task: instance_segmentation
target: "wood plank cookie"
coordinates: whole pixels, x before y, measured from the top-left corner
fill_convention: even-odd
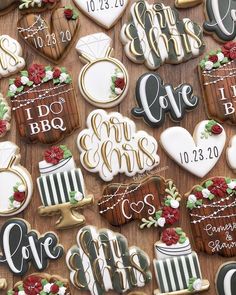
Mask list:
[[[126,224],[134,220],[138,220],[142,221],[140,228],[160,227],[164,227],[166,225],[171,225],[178,221],[180,217],[179,207],[181,198],[172,180],[166,180],[158,176],[152,176],[139,183],[132,183],[128,185],[122,184],[113,184],[109,185],[104,189],[103,196],[98,203],[99,209],[99,213],[106,218],[111,225],[118,226]]]

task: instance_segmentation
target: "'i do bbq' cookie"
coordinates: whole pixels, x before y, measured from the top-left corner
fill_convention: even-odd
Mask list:
[[[189,210],[190,222],[197,250],[205,252],[210,255],[217,254],[228,257],[234,257],[236,254],[236,246],[235,242],[236,238],[236,230],[235,226],[236,222],[235,206],[236,202],[236,181],[235,179],[220,177],[216,177],[208,179],[199,185],[194,186],[190,192],[186,194],[188,200],[187,202],[187,206]]]
[[[37,180],[38,187],[43,205],[39,209],[39,214],[43,216],[57,214],[61,215],[59,220],[56,223],[56,229],[62,229],[69,228],[69,227],[82,225],[85,221],[85,217],[77,212],[79,208],[83,208],[93,203],[93,196],[86,196],[83,176],[81,170],[77,168],[70,150],[66,146],[63,145],[59,146],[54,146],[44,152],[44,160],[39,163],[40,176]]]
[[[77,143],[80,153],[80,159],[81,163],[86,170],[95,173],[99,173],[99,176],[105,181],[111,181],[116,174],[120,173],[124,173],[128,176],[131,177],[138,173],[142,173],[152,169],[159,164],[159,157],[157,154],[158,145],[156,139],[148,134],[144,131],[137,131],[133,121],[117,112],[108,113],[103,110],[95,110],[90,113],[87,119],[87,128],[81,131],[77,139]]]
[[[0,173],[1,193],[0,212],[0,216],[9,216],[18,214],[26,208],[30,202],[33,190],[33,185],[31,177],[29,173],[25,168],[20,165],[20,159],[19,148],[14,144],[8,141],[0,142]]]
[[[178,64],[198,56],[203,52],[204,48],[202,28],[188,18],[180,20],[177,10],[161,3],[155,2],[151,4],[143,0],[139,0],[131,5],[131,20],[123,26],[121,33],[121,40],[124,45],[126,56],[135,63],[144,63],[149,69],[154,70],[158,68],[165,63]]]
[[[167,154],[183,168],[193,174],[201,178],[211,171],[218,161],[221,155],[225,145],[226,139],[226,134],[222,126],[213,120],[209,121],[205,120],[196,125],[194,130],[193,137],[185,128],[179,127],[172,127],[167,129],[161,134],[160,138],[160,142]]]
[[[57,142],[61,140],[66,136],[71,134],[73,131],[79,127],[79,115],[77,101],[74,90],[71,77],[65,68],[46,66],[38,64],[32,64],[28,70],[23,71],[14,79],[9,79],[9,84],[8,95],[11,99],[12,103],[12,107],[16,120],[17,127],[21,136],[31,143],[39,142],[48,144]]]
[[[236,123],[235,105],[236,87],[236,69],[236,42],[231,41],[223,45],[221,49],[211,51],[200,63],[199,68],[199,75],[208,116],[213,119],[217,120],[222,123],[227,122],[235,125]]]
[[[199,100],[197,96],[193,95],[193,89],[191,85],[187,84],[182,84],[176,88],[173,88],[173,86],[168,84],[164,84],[163,80],[158,74],[154,73],[146,73],[140,77],[137,83],[136,88],[136,99],[139,106],[132,109],[132,115],[139,118],[144,118],[146,123],[153,127],[159,127],[164,123],[167,113],[172,120],[177,122],[182,120],[186,112],[192,110],[197,107]]]
[[[151,279],[151,273],[149,270],[150,262],[147,254],[137,247],[129,247],[127,239],[122,235],[107,229],[98,229],[92,226],[86,226],[79,231],[77,237],[77,244],[70,248],[67,254],[66,259],[67,265],[70,270],[70,279],[74,286],[80,290],[85,291],[89,291],[91,295],[103,295],[110,290],[113,290],[117,293],[123,293],[136,288],[144,287]]]
[[[216,277],[215,282],[216,287],[217,295],[233,295],[235,294],[236,278],[236,263],[233,261],[223,264],[222,264],[218,270]]]
[[[175,6],[178,8],[186,8],[193,7],[203,2],[203,0],[175,0]]]
[[[158,176],[151,176],[139,183],[132,183],[128,185],[122,184],[109,184],[104,190],[102,198],[98,201],[99,213],[108,220],[109,223],[114,226],[118,226],[129,223],[134,220],[140,220],[141,222],[140,229],[154,227],[163,227],[166,225],[172,225],[180,219],[180,211],[179,209],[181,198],[175,185],[172,180],[166,180]]]
[[[76,48],[80,56],[80,59],[86,64],[81,71],[78,80],[79,86],[81,93],[86,100],[93,105],[103,108],[109,108],[115,106],[121,102],[127,93],[129,85],[129,77],[126,69],[122,63],[115,58],[111,57],[112,51],[110,47],[112,41],[110,37],[103,33],[98,33],[81,38],[77,43]]]
[[[1,93],[0,94],[0,138],[4,136],[10,129],[11,112],[11,108],[9,107],[8,102],[5,98],[4,99]]]

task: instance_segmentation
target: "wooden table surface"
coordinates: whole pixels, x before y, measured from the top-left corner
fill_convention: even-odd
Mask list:
[[[54,224],[58,217],[40,217],[37,212],[37,208],[41,205],[39,194],[36,185],[36,179],[39,175],[38,163],[42,158],[43,153],[47,146],[38,144],[34,145],[25,143],[18,135],[14,119],[13,118],[11,132],[0,141],[9,140],[15,143],[20,147],[22,158],[21,162],[31,173],[34,183],[34,192],[31,203],[23,213],[17,216],[28,221],[32,227],[42,233],[49,231],[55,231],[64,247],[65,253],[75,242],[78,228],[58,232],[54,230]],[[98,213],[97,201],[101,196],[105,184],[96,174],[91,174],[82,169],[85,179],[87,192],[94,194],[96,201],[94,206],[83,211],[88,224],[95,225],[100,228],[106,227],[124,234],[128,239],[130,245],[137,245],[149,254],[151,262],[154,257],[154,243],[159,239],[160,233],[159,229],[139,230],[137,221],[119,228],[112,228]],[[130,75],[131,81],[128,95],[118,107],[110,109],[110,111],[117,111],[126,116],[131,117],[131,109],[136,105],[135,98],[135,87],[137,79],[148,70],[145,66],[135,64],[128,60],[124,53],[119,37],[121,26],[129,17],[129,7],[133,1],[130,0],[129,6],[121,19],[111,30],[105,31],[80,12],[80,26],[79,37],[98,32],[105,32],[113,39],[114,56],[124,63]],[[195,125],[200,121],[207,118],[198,78],[197,67],[200,57],[179,65],[163,65],[158,71],[165,82],[177,86],[182,83],[188,83],[193,85],[194,93],[200,97],[200,104],[196,109],[187,114],[179,125],[193,132]],[[78,150],[76,146],[76,140],[78,133],[85,125],[88,114],[95,108],[86,102],[79,92],[77,84],[78,75],[83,65],[80,61],[74,45],[67,56],[60,65],[68,68],[72,75],[79,103],[81,122],[81,129],[61,142],[67,145],[72,151],[77,163],[80,167]],[[174,180],[181,194],[188,192],[193,185],[197,184],[202,181],[182,169],[167,156],[159,145],[158,153],[161,160],[156,170],[157,174]],[[34,53],[17,35],[17,20],[20,15],[16,9],[7,15],[0,17],[0,34],[7,34],[16,39],[22,44],[23,54],[28,66],[34,62],[48,64],[47,60]],[[204,294],[212,295],[216,294],[214,280],[218,268],[222,263],[233,260],[215,256],[208,256],[200,252],[199,254],[203,277],[209,279],[211,284],[210,290]],[[168,127],[177,125],[167,117],[163,127],[154,129],[145,124],[143,120],[134,119],[138,129],[145,130],[159,141],[160,133]],[[190,9],[179,10],[181,18],[188,17],[202,25],[204,20],[204,9],[201,5]],[[235,176],[226,164],[225,151],[215,167],[206,177],[217,176]],[[69,272],[66,266],[65,255],[61,259],[50,263],[47,272],[68,277]],[[185,201],[182,204],[180,225],[186,232],[193,242]],[[1,265],[0,277],[6,277],[10,288],[19,278],[13,277],[7,268]],[[221,45],[210,36],[204,35],[206,46],[206,51],[217,48]],[[152,294],[157,285],[152,265],[151,269],[153,273],[153,281],[143,289],[148,295]],[[0,88],[3,94],[6,95],[8,82],[8,78],[0,79]],[[115,178],[114,182],[130,183],[132,179],[120,175]],[[227,135],[227,144],[234,132],[234,128],[224,124]],[[72,288],[72,294],[90,294],[87,292],[82,292]],[[174,0],[164,0],[165,4],[174,5]],[[0,224],[3,224],[6,218],[0,218]],[[32,266],[29,273],[34,271]],[[115,294],[111,292],[107,294]]]

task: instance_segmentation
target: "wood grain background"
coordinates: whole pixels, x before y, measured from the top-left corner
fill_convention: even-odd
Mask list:
[[[54,230],[54,224],[58,216],[44,218],[38,215],[37,209],[41,204],[35,180],[39,176],[38,163],[42,158],[43,153],[47,146],[43,145],[28,145],[19,137],[15,123],[13,118],[11,132],[2,140],[10,140],[14,142],[20,147],[22,158],[21,162],[31,173],[34,183],[34,192],[31,203],[25,211],[17,216],[25,219],[36,229],[41,233]],[[81,23],[79,37],[103,31],[108,33],[113,40],[114,56],[124,63],[131,77],[131,85],[127,96],[119,106],[109,110],[118,111],[131,118],[131,109],[136,105],[135,98],[135,87],[137,79],[144,73],[149,71],[143,66],[132,63],[125,56],[119,37],[121,25],[129,19],[129,6],[122,18],[115,26],[107,32],[81,13],[80,18]],[[193,85],[194,91],[200,98],[200,104],[198,108],[186,115],[180,126],[185,127],[192,132],[196,124],[207,117],[203,102],[198,78],[197,65],[201,58],[200,57],[179,65],[164,65],[158,71],[166,83],[176,86],[185,82]],[[99,227],[106,227],[124,234],[128,239],[130,245],[137,245],[148,253],[151,261],[154,257],[154,244],[159,238],[160,233],[157,229],[139,230],[138,223],[134,222],[119,228],[112,228],[98,213],[96,202],[93,207],[83,210],[87,220],[87,224],[95,225]],[[192,186],[202,181],[182,169],[169,158],[165,154],[159,145],[160,164],[156,171],[160,175],[174,180],[181,194],[188,192]],[[0,34],[7,34],[16,39],[22,44],[24,58],[29,66],[33,62],[48,64],[46,60],[33,52],[17,35],[17,20],[20,15],[16,9],[7,15],[0,17]],[[81,129],[85,127],[85,121],[88,114],[95,108],[86,102],[80,94],[77,85],[78,74],[83,66],[73,45],[69,53],[60,65],[68,68],[72,74],[79,104],[81,119]],[[216,294],[214,283],[215,275],[219,266],[230,259],[214,256],[209,256],[199,253],[200,261],[204,278],[208,278],[211,283],[210,290],[204,294],[212,295]],[[94,195],[97,201],[100,197],[105,184],[98,176],[87,172],[83,169],[86,184],[87,192]],[[201,5],[191,9],[179,10],[181,18],[188,17],[202,25],[204,20],[204,9]],[[158,140],[162,131],[166,128],[177,125],[167,118],[163,128],[153,129],[145,124],[143,120],[134,119],[138,129],[144,129]],[[76,236],[78,229],[74,229],[57,232],[58,236],[66,251],[75,243]],[[224,152],[218,163],[208,176],[234,176],[232,172],[227,165]],[[64,258],[50,264],[47,270],[50,273],[68,277],[69,273]],[[78,150],[76,146],[78,131],[62,141],[72,150],[78,165],[80,167]],[[193,241],[186,209],[183,201],[181,213],[182,213],[180,224]],[[13,277],[6,267],[0,265],[0,277],[6,277],[10,288],[19,278]],[[211,37],[204,35],[207,51],[217,48],[221,45]],[[153,280],[144,290],[149,295],[153,294],[153,291],[157,286],[153,271]],[[0,90],[6,96],[8,79],[0,79]],[[234,132],[235,128],[224,124],[227,134],[227,144]],[[133,180],[123,176],[117,176],[113,181],[128,183]],[[81,292],[72,288],[72,294],[90,294],[87,292]],[[164,0],[165,4],[174,5],[174,0]],[[6,219],[1,217],[0,224],[3,224]],[[31,267],[30,272],[35,271]],[[130,0],[130,5],[134,0]],[[64,1],[66,5],[69,1]]]

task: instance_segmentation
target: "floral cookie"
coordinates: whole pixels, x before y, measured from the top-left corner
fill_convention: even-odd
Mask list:
[[[187,206],[189,210],[190,222],[197,250],[205,252],[210,255],[217,254],[227,257],[232,257],[236,255],[236,247],[235,243],[236,235],[236,231],[235,227],[236,221],[236,215],[233,208],[235,207],[236,199],[235,197],[236,193],[236,180],[230,178],[218,177],[214,177],[205,181],[199,185],[194,186],[190,192],[186,194],[187,198]]]
[[[199,123],[195,128],[193,136],[184,128],[180,127],[172,127],[167,129],[161,134],[160,141],[162,146],[168,155],[175,161],[183,168],[193,174],[201,178],[211,171],[218,161],[224,148],[226,140],[226,134],[222,126],[213,120],[209,121],[205,120]]]
[[[78,81],[81,93],[86,100],[93,105],[103,108],[109,108],[118,105],[126,95],[129,87],[129,78],[127,70],[121,62],[111,56],[112,50],[110,47],[112,41],[110,37],[103,33],[97,33],[81,38],[76,45],[76,49],[80,55],[80,59],[87,64],[82,69],[79,76]]]
[[[10,129],[11,112],[11,108],[9,106],[8,101],[4,98],[3,97],[1,93],[0,94],[0,137],[3,137]]]
[[[223,45],[221,49],[211,51],[200,63],[199,68],[199,75],[208,116],[210,118],[217,120],[222,123],[226,122],[227,123],[236,124],[235,104],[236,88],[236,73],[235,69],[236,61],[236,42],[231,41]]]
[[[38,142],[50,144],[62,140],[65,136],[70,135],[73,131],[79,127],[79,114],[77,102],[72,82],[71,76],[64,67],[59,68],[59,67],[44,66],[39,64],[32,64],[28,70],[23,71],[14,79],[9,79],[9,86],[8,95],[11,99],[12,103],[12,109],[15,115],[18,130],[21,136],[29,142],[33,143]]]
[[[217,273],[215,282],[216,286],[217,295],[234,295],[236,282],[236,263],[233,261],[221,265]]]
[[[111,225],[118,226],[125,224],[137,219],[142,221],[140,228],[163,227],[166,225],[171,225],[178,221],[180,217],[180,211],[179,209],[181,198],[173,181],[164,179],[158,176],[152,176],[139,183],[132,183],[128,185],[122,184],[111,184],[106,187],[101,198],[98,203],[99,209],[99,213],[106,218]]]
[[[77,212],[79,208],[83,208],[93,203],[93,196],[86,196],[83,176],[81,170],[76,167],[72,154],[66,146],[63,145],[59,146],[54,146],[44,152],[44,160],[39,163],[39,168],[41,176],[37,179],[38,188],[43,206],[39,207],[39,214],[43,216],[58,214],[62,215],[56,223],[56,229],[65,229],[71,227],[82,225],[85,221],[85,217]]]
[[[151,279],[151,273],[149,270],[150,262],[147,254],[137,247],[128,247],[128,242],[124,236],[107,229],[103,229],[99,230],[95,227],[91,226],[86,226],[79,231],[77,237],[77,245],[74,245],[68,252],[66,258],[67,265],[70,270],[70,277],[71,281],[75,287],[82,291],[89,291],[93,295],[102,295],[111,290],[113,290],[117,293],[124,293],[135,288],[140,288],[145,286]]]

